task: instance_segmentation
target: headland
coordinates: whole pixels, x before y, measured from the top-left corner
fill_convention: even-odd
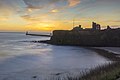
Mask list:
[[[94,22],[92,24],[92,28],[89,28],[83,29],[80,24],[79,26],[73,28],[72,30],[54,30],[52,34],[51,39],[46,41],[38,41],[40,42],[52,44],[57,45],[64,45],[79,46],[95,47],[120,47],[120,28],[113,29],[109,27],[108,25],[106,29],[102,29],[101,31],[101,27],[100,24],[98,24]]]

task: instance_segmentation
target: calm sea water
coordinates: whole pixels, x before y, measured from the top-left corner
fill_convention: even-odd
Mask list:
[[[23,33],[0,33],[0,80],[4,79],[7,80],[31,80],[31,76],[37,75],[40,77],[53,75],[57,73],[71,73],[80,72],[80,71],[89,69],[95,67],[95,66],[103,64],[107,62],[107,59],[106,59],[94,52],[83,48],[78,47],[62,46],[56,46],[47,44],[39,43],[32,43],[28,41],[39,40],[45,40],[50,38],[35,36],[27,36]]]

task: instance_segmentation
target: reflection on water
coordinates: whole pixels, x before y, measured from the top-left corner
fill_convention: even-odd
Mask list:
[[[40,37],[26,36],[22,33],[0,33],[0,80],[6,78],[6,77],[15,75],[17,78],[16,80],[20,78],[23,80],[22,78],[30,79],[27,77],[29,77],[36,74],[37,75],[47,75],[54,74],[60,72],[67,73],[71,73],[87,69],[94,67],[94,66],[99,64],[103,64],[108,61],[101,56],[100,56],[96,53],[86,49],[78,47],[62,46],[56,46],[45,44],[39,43],[35,43],[25,42],[23,41],[41,40],[45,39],[49,39],[50,38]],[[12,80],[14,78],[8,78]]]

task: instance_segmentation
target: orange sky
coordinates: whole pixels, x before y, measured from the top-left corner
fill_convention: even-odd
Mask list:
[[[79,25],[80,24],[85,28],[91,27],[92,20],[93,21],[94,21],[101,24],[103,29],[105,26],[109,25],[112,27],[120,27],[120,9],[119,9],[120,7],[119,2],[120,4],[120,0],[28,0],[1,0],[0,3],[0,31],[51,31],[57,29],[72,29],[73,27],[73,18],[75,21],[75,26]]]

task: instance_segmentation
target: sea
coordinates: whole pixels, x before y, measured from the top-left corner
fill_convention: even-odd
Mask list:
[[[89,69],[94,68],[97,66],[106,64],[109,60],[101,56],[97,53],[93,51],[86,49],[82,47],[64,46],[59,46],[42,43],[34,43],[30,41],[48,40],[51,38],[49,37],[31,36],[27,35],[26,36],[24,32],[0,32],[0,80],[45,80],[50,79],[57,76],[58,77],[66,75],[78,75],[82,72],[84,71],[88,71]],[[46,33],[40,32],[43,34],[48,34]],[[36,77],[36,79],[33,78]]]

